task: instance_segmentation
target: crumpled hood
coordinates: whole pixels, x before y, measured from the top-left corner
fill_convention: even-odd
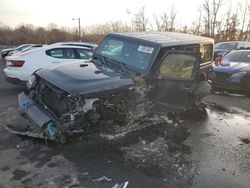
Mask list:
[[[224,62],[223,66],[217,66],[212,69],[216,72],[225,72],[231,74],[236,73],[234,72],[249,71],[250,69],[250,64],[248,63],[244,63],[230,62],[226,61],[228,62]]]
[[[69,63],[55,67],[56,68],[45,69],[38,71],[36,74],[47,81],[59,88],[69,93],[69,94],[76,95],[81,94],[86,95],[96,93],[102,93],[112,91],[118,89],[127,88],[133,85],[134,83],[132,79],[123,75],[113,72],[107,74],[102,71],[96,67],[96,65],[90,62],[87,61],[79,63],[80,62]]]

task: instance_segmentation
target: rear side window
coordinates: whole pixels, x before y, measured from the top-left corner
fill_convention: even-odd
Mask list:
[[[188,54],[172,53],[165,57],[159,68],[159,75],[163,77],[178,78],[192,78],[194,74],[195,68],[196,63],[197,61],[196,57],[193,56]]]
[[[79,49],[77,48],[76,50],[79,55],[80,59],[90,59],[93,53],[91,50],[83,49]]]
[[[75,57],[74,50],[71,48],[54,48],[56,49],[51,49],[46,51],[46,54],[52,57],[57,58],[71,59],[75,59]]]
[[[228,54],[222,58],[224,59],[222,60],[226,60],[234,62],[239,62],[250,63],[250,50],[248,51],[233,51]]]

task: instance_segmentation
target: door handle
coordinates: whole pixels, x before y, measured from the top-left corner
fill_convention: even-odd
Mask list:
[[[51,62],[54,63],[61,63],[59,62]]]

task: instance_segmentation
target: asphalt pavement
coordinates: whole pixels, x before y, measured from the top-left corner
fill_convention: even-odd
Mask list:
[[[209,95],[204,100],[207,112],[206,117],[199,117],[199,114],[191,114],[190,118],[176,115],[168,116],[163,116],[165,123],[153,125],[147,128],[130,133],[122,137],[114,139],[108,139],[98,135],[77,135],[70,138],[66,144],[61,144],[25,137],[12,134],[5,130],[4,126],[8,124],[20,125],[26,122],[20,121],[17,111],[17,96],[24,88],[11,85],[4,80],[4,63],[0,61],[0,188],[18,187],[42,187],[46,188],[63,187],[81,187],[90,188],[127,186],[127,188],[168,187],[249,187],[250,183],[250,99],[244,96],[232,95],[222,93]]]

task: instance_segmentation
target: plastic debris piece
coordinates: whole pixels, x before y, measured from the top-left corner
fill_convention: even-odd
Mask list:
[[[83,176],[85,176],[89,175],[89,172],[86,172],[82,173]]]
[[[77,177],[74,177],[72,181],[72,183],[71,183],[66,187],[68,188],[78,186],[80,186],[80,182]]]
[[[126,182],[120,184],[116,183],[113,187],[112,185],[112,188],[127,188],[129,182],[127,180]]]
[[[127,187],[129,182],[127,181],[126,181],[123,186],[122,188],[126,188]]]
[[[110,181],[113,180],[103,175],[102,177],[98,178],[92,180],[92,182],[106,181]]]

